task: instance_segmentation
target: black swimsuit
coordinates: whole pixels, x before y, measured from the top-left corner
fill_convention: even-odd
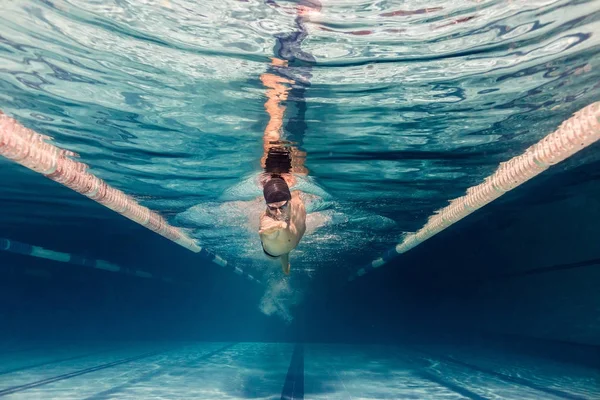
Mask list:
[[[275,256],[267,252],[264,247],[264,243],[261,241],[262,248],[264,253],[269,257],[273,258],[277,258],[280,256]]]

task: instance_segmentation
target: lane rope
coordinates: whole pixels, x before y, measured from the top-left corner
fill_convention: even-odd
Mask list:
[[[486,178],[483,183],[469,188],[464,196],[451,200],[449,205],[437,211],[429,217],[427,223],[418,231],[405,236],[402,241],[375,260],[361,268],[348,277],[348,281],[352,281],[361,276],[388,263],[391,259],[410,250],[484,206],[543,172],[553,165],[557,164],[594,143],[600,139],[600,101],[589,105],[577,112],[570,118],[562,123],[558,129],[527,149],[524,153],[500,164],[496,172]]]

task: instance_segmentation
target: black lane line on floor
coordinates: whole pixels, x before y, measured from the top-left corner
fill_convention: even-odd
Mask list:
[[[112,367],[152,356],[165,352],[166,350],[162,350],[145,353],[137,356],[99,365],[81,370],[72,372],[41,380],[22,385],[13,386],[3,390],[0,390],[0,397],[19,392],[51,383],[63,380]]]
[[[169,371],[162,368],[158,368],[157,370],[149,372],[137,378],[130,380],[123,384],[95,394],[84,399],[85,400],[101,400],[111,398],[115,394],[122,392],[126,388],[139,383],[151,380],[157,376],[167,373]],[[192,360],[182,363],[174,363],[168,366],[186,367],[193,366],[199,362],[207,359],[232,347],[238,343],[232,343],[227,345],[206,354],[204,354]]]
[[[284,385],[282,391],[281,400],[304,400],[304,345],[301,343],[297,343],[294,349]]]
[[[576,400],[589,400],[588,398],[564,392],[560,390],[544,387],[525,379],[503,374],[461,361],[450,357],[433,354],[420,350],[419,352],[426,354],[436,359],[451,363],[495,377],[506,382],[514,383],[520,385],[552,395],[561,398]]]
[[[2,371],[0,371],[0,376],[29,369],[35,368],[57,363],[79,359],[94,355],[101,354],[115,350],[115,348],[111,349],[106,349],[99,351],[88,353],[78,355],[59,359],[55,359],[47,361],[41,363],[33,364],[11,369]]]
[[[490,400],[487,398],[479,395],[473,392],[468,389],[450,382],[446,381],[435,375],[425,371],[421,370],[416,373],[416,375],[424,379],[431,381],[456,393],[462,396],[472,400]]]

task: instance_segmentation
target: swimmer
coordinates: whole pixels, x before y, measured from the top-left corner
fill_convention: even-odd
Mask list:
[[[282,127],[283,117],[286,107],[281,103],[286,101],[290,88],[286,86],[294,82],[272,73],[266,73],[261,76],[261,80],[267,88],[265,108],[269,116],[269,121],[264,131],[263,142],[264,153],[261,162],[265,172],[261,179],[266,207],[266,211],[260,216],[259,235],[264,253],[270,258],[279,258],[284,274],[289,275],[290,271],[289,253],[297,246],[306,230],[306,210],[299,191],[290,192],[290,188],[297,182],[293,174],[306,175],[308,171],[303,164],[305,154],[293,146],[282,140]],[[280,67],[287,67],[287,62],[276,58],[272,60],[272,65]]]
[[[261,75],[260,79],[266,89],[266,101],[264,106],[269,118],[263,134],[263,153],[261,164],[265,171],[261,179],[266,207],[265,212],[260,216],[259,235],[264,253],[271,258],[279,258],[284,274],[289,275],[290,271],[289,255],[291,251],[297,247],[306,230],[306,210],[300,190],[289,191],[296,183],[295,175],[307,175],[309,171],[304,165],[306,154],[296,146],[302,144],[302,137],[306,128],[305,117],[306,108],[305,99],[305,90],[310,85],[311,67],[316,61],[311,55],[302,51],[301,44],[308,34],[305,22],[308,21],[311,11],[320,10],[320,3],[316,0],[301,0],[295,10],[297,15],[296,22],[297,30],[291,33],[276,35],[277,41],[274,50],[278,57],[272,57],[268,72]],[[284,135],[283,123],[287,104],[294,104],[297,114],[288,117],[287,135]],[[278,5],[272,0],[268,4],[278,7]]]
[[[289,187],[285,180],[280,175],[274,175],[264,184],[263,192],[267,208],[260,218],[259,234],[264,252],[268,257],[279,258],[284,274],[289,275],[290,271],[289,254],[299,243],[306,230],[306,210],[299,191],[290,192]]]

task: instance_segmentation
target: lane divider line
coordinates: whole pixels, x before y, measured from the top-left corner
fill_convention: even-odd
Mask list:
[[[195,366],[209,358],[231,348],[237,344],[238,343],[231,343],[217,349],[193,358],[183,363],[167,363],[166,368],[160,366],[154,370],[144,374],[136,378],[130,380],[121,385],[116,386],[88,397],[82,400],[103,400],[115,398],[115,394],[121,393],[128,388],[143,382],[147,382],[159,376],[169,373],[169,367],[187,368]]]
[[[135,200],[121,191],[110,186],[100,179],[87,171],[88,166],[72,159],[77,154],[61,149],[46,141],[50,138],[25,127],[15,120],[0,112],[0,155],[67,187],[74,191],[83,195],[158,234],[196,253],[200,252],[202,248],[191,238],[179,229],[170,225],[158,214],[141,205]]]
[[[126,268],[104,260],[86,258],[77,254],[65,253],[47,249],[37,246],[4,238],[0,238],[0,251],[46,259],[59,262],[99,269],[112,272],[118,272],[130,275],[148,279],[156,278],[152,273],[140,270]],[[172,282],[171,278],[158,278],[166,282]]]
[[[104,350],[81,354],[74,356],[64,357],[66,358],[53,359],[49,361],[45,361],[40,363],[27,365],[14,368],[6,370],[0,371],[0,376],[31,369],[53,364],[84,358],[99,354],[105,354],[112,349],[102,349]]]
[[[596,102],[585,107],[577,112],[570,118],[562,123],[558,129],[527,149],[524,153],[500,164],[495,173],[485,179],[483,183],[469,188],[466,195],[450,201],[449,205],[435,212],[421,229],[416,232],[406,235],[401,242],[378,258],[349,276],[348,281],[352,281],[387,263],[392,259],[410,250],[484,206],[543,172],[551,166],[561,162],[581,150],[600,140],[600,102]]]
[[[297,343],[294,348],[286,377],[282,391],[281,400],[304,400],[304,377],[305,373],[304,366],[304,347],[303,343]]]
[[[447,356],[430,353],[431,352],[420,350],[414,350],[425,355],[433,358],[438,361],[454,364],[489,376],[493,376],[502,381],[512,383],[519,385],[554,396],[561,398],[575,400],[587,400],[588,398],[556,389],[540,385],[529,380],[518,376],[509,375],[485,368]]]
[[[10,394],[24,391],[33,388],[82,375],[120,365],[156,355],[166,352],[168,350],[161,350],[159,351],[154,351],[108,363],[97,365],[96,366],[69,373],[67,373],[33,382],[26,384],[14,386],[1,390],[0,391],[0,397]]]
[[[176,283],[171,277],[159,277],[147,271],[120,266],[105,260],[86,258],[80,255],[55,251],[6,238],[0,238],[0,251],[46,259],[61,262],[98,269],[111,272],[116,272],[147,279],[157,279],[167,283]],[[200,255],[208,260],[213,262],[222,267],[227,267],[227,262],[203,249]],[[230,267],[233,272],[255,283],[262,284],[259,280],[255,278],[238,267]]]
[[[205,259],[222,267],[228,266],[228,262],[219,256],[210,252],[198,245],[196,241],[180,229],[171,225],[161,216],[155,212],[141,205],[133,198],[121,191],[109,185],[101,179],[88,172],[88,165],[72,159],[78,155],[68,150],[61,149],[48,142],[51,138],[26,128],[13,118],[9,117],[0,111],[0,155],[67,187],[72,190],[89,198],[140,225],[193,252],[201,254]],[[257,283],[261,282],[238,267],[232,267],[233,272],[243,276],[249,280]],[[137,276],[146,277],[141,271]],[[105,265],[110,270],[111,266]]]
[[[476,393],[460,385],[450,381],[448,381],[425,370],[420,370],[414,373],[421,378],[432,382],[464,397],[473,400],[490,400],[490,399],[479,395]]]

